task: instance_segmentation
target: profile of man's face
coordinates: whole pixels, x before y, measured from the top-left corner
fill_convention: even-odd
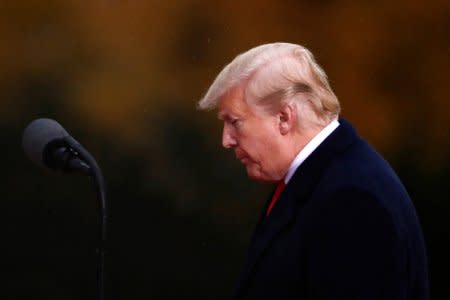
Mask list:
[[[260,181],[271,182],[280,180],[286,170],[280,170],[279,159],[279,146],[280,134],[276,115],[270,115],[249,105],[244,98],[244,92],[242,86],[237,86],[224,95],[219,102],[219,108],[218,115],[219,119],[223,121],[222,143],[225,148],[230,148],[234,149],[236,158],[245,166],[249,177]]]

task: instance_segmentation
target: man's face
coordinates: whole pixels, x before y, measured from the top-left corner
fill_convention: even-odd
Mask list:
[[[283,160],[281,153],[281,134],[279,130],[279,120],[278,115],[271,115],[260,108],[256,108],[245,102],[243,88],[239,86],[232,89],[224,96],[220,99],[219,106],[218,116],[224,123],[223,128],[222,143],[225,148],[233,148],[237,159],[245,166],[249,177],[257,180],[269,182],[277,181],[283,178],[289,165],[282,164]]]

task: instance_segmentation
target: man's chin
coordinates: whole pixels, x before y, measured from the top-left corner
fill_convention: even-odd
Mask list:
[[[264,175],[260,170],[259,168],[255,170],[255,169],[248,166],[246,166],[246,169],[248,177],[252,180],[254,180],[265,183],[271,183],[271,184],[278,181],[278,180]]]
[[[256,172],[251,166],[245,165],[247,174],[250,179],[255,179],[256,181],[259,177],[259,173],[261,172]]]
[[[266,181],[259,170],[256,170],[250,166],[246,166],[246,169],[248,177],[253,180],[261,181],[265,182]]]

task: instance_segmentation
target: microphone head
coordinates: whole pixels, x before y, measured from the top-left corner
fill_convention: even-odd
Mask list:
[[[28,125],[24,131],[22,139],[22,144],[24,151],[29,158],[35,163],[45,168],[47,168],[43,161],[43,157],[45,148],[50,142],[61,139],[70,135],[67,132],[59,123],[54,120],[46,118],[41,118],[33,121]]]

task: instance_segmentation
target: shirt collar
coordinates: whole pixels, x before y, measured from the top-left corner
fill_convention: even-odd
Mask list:
[[[286,185],[290,180],[297,169],[306,159],[325,139],[339,126],[339,122],[336,120],[334,120],[321,130],[304,148],[300,150],[296,157],[291,164],[287,173],[284,179]]]

